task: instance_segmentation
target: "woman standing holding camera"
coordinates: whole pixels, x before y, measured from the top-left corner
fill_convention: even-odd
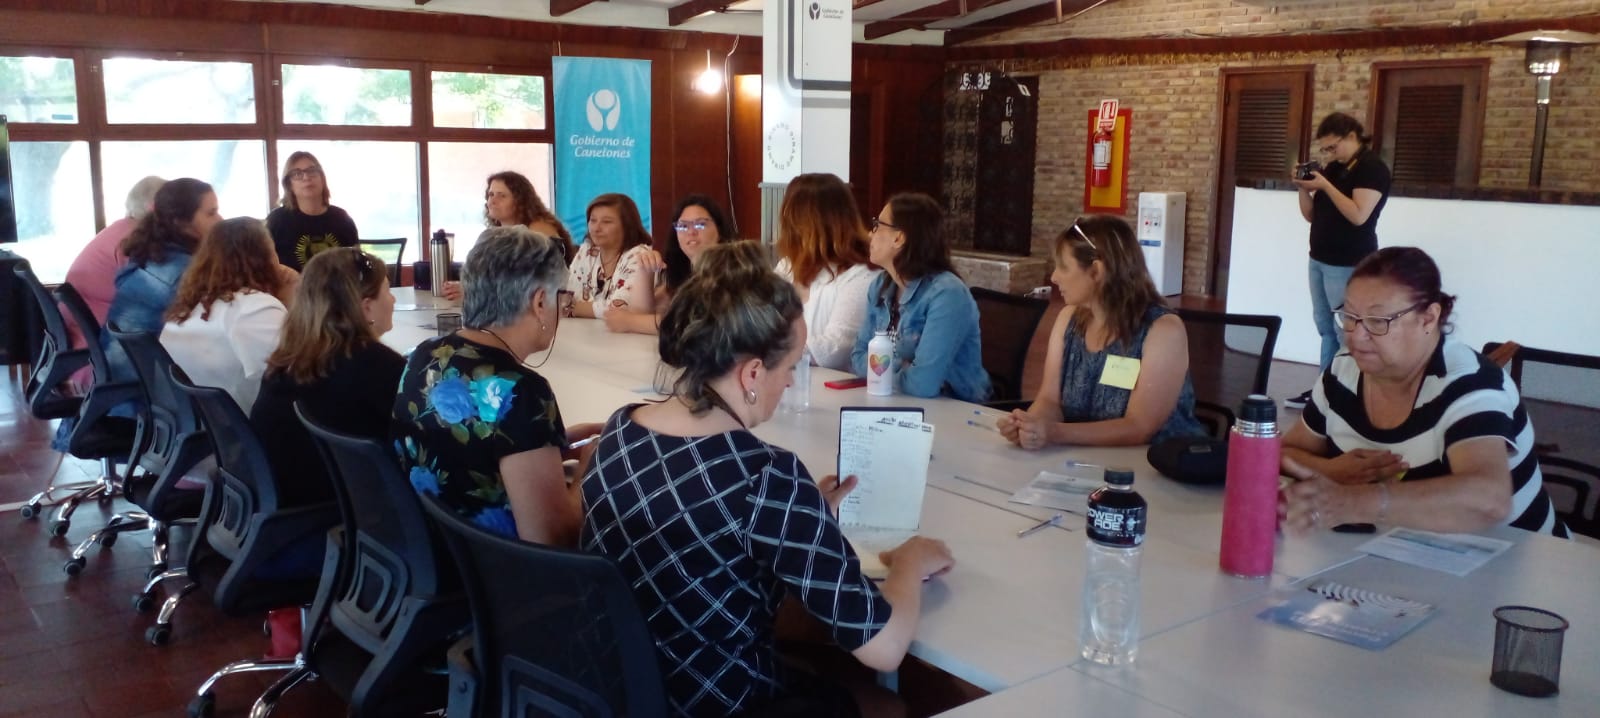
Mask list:
[[[1314,321],[1321,339],[1319,369],[1326,371],[1340,348],[1340,333],[1332,318],[1332,311],[1343,304],[1345,289],[1356,264],[1377,250],[1376,226],[1391,186],[1391,172],[1373,149],[1361,123],[1350,115],[1335,112],[1325,117],[1316,128],[1316,145],[1324,163],[1322,168],[1310,163],[1297,171],[1293,181],[1299,189],[1299,205],[1303,216],[1311,224],[1308,274]],[[1310,390],[1285,402],[1289,408],[1303,408],[1310,397]]]

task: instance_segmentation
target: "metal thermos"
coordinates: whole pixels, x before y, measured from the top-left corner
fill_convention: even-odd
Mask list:
[[[449,273],[452,261],[448,235],[444,230],[440,229],[433,234],[429,245],[430,249],[431,291],[437,296],[442,296],[445,285],[449,279]]]
[[[1276,405],[1269,397],[1252,394],[1243,401],[1229,438],[1219,563],[1222,570],[1232,575],[1256,578],[1268,576],[1272,570],[1277,528],[1277,509],[1281,445],[1276,423]]]

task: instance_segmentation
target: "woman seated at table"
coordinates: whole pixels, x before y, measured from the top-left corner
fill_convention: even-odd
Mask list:
[[[654,312],[631,310],[607,312],[605,318],[607,328],[614,332],[627,332],[656,335],[659,318],[675,293],[691,275],[696,262],[706,249],[725,240],[732,241],[736,239],[723,211],[710,197],[702,194],[690,194],[680,202],[675,213],[674,232],[668,236],[662,259],[663,264],[655,287]]]
[[[300,275],[278,262],[272,239],[259,219],[243,216],[222,221],[213,227],[179,284],[160,337],[162,345],[195,385],[223,388],[247,415],[252,409],[269,356],[274,350]]]
[[[386,441],[396,391],[405,360],[378,339],[393,327],[394,296],[389,291],[385,262],[354,247],[321,252],[307,264],[283,325],[282,338],[270,356],[250,418],[270,461],[280,489],[280,501],[293,506],[333,500],[332,484],[308,433],[295,415],[294,402],[301,402],[311,419],[338,432]]]
[[[1132,228],[1118,216],[1096,215],[1078,219],[1054,241],[1055,268],[1052,277],[1066,304],[1051,328],[1041,388],[1027,411],[1017,410],[997,422],[1003,437],[1023,448],[1036,449],[1053,444],[1102,445],[1135,445],[1206,433],[1194,416],[1194,393],[1188,371],[1187,336],[1181,319],[1169,309],[1150,278]]]
[[[755,242],[711,247],[660,322],[661,360],[683,373],[666,402],[625,406],[608,420],[582,485],[585,504],[582,548],[614,558],[634,589],[660,652],[672,714],[689,716],[825,714],[828,700],[782,666],[772,638],[779,599],[790,594],[832,631],[833,638],[865,665],[881,671],[894,671],[907,650],[917,623],[923,579],[947,571],[954,563],[942,542],[918,537],[883,555],[890,574],[880,588],[867,579],[835,519],[839,503],[855,484],[830,475],[816,482],[793,452],[763,442],[750,431],[772,415],[802,353],[806,336],[801,304],[792,286],[767,268],[765,255]]]
[[[877,331],[886,331],[895,338],[893,362],[897,364],[896,391],[918,397],[950,396],[973,403],[987,399],[991,389],[988,375],[982,364],[978,310],[969,290],[952,268],[949,247],[942,232],[943,212],[935,200],[921,193],[905,193],[893,196],[873,221],[869,247],[871,262],[885,270],[869,287],[866,319],[856,337],[851,358],[852,372],[863,377],[869,372],[867,347]]]
[[[1349,353],[1338,355],[1313,387],[1312,402],[1283,439],[1283,471],[1302,480],[1284,491],[1285,526],[1301,532],[1351,523],[1375,523],[1444,532],[1477,532],[1501,523],[1543,534],[1568,535],[1544,490],[1534,446],[1534,432],[1516,386],[1504,370],[1449,335],[1454,296],[1443,293],[1438,267],[1424,251],[1411,247],[1387,247],[1358,263],[1347,285],[1344,305],[1333,312]]]
[[[462,308],[464,328],[452,334],[422,342],[410,353],[393,402],[391,433],[404,469],[416,491],[434,496],[477,525],[504,536],[558,546],[574,545],[581,516],[577,488],[568,486],[562,468],[562,452],[571,440],[595,434],[599,424],[565,426],[549,382],[523,360],[552,346],[559,321],[565,254],[559,242],[519,225],[485,229],[468,255],[462,272],[468,290]]]
[[[574,294],[571,316],[602,319],[609,310],[618,309],[649,314],[654,311],[655,275],[660,263],[651,247],[651,238],[632,199],[620,193],[606,193],[595,198],[586,209],[588,233],[569,270],[566,289]]]
[[[575,252],[572,236],[556,215],[545,204],[527,177],[515,171],[502,171],[487,177],[485,193],[485,223],[490,227],[523,225],[562,244],[566,262],[571,263]],[[461,295],[460,282],[448,282],[442,293],[447,299],[459,300]]]
[[[834,174],[812,173],[797,176],[789,183],[779,213],[779,233],[775,244],[779,260],[776,272],[794,284],[802,299],[808,332],[808,347],[815,365],[846,371],[850,371],[851,352],[866,317],[868,291],[881,272],[868,264],[868,233],[850,188]]]
[[[321,251],[341,247],[356,247],[360,236],[356,225],[347,212],[329,202],[331,196],[322,167],[314,155],[304,151],[296,151],[287,158],[280,181],[283,193],[280,206],[269,213],[265,224],[272,237],[279,263],[300,272],[309,260]]]

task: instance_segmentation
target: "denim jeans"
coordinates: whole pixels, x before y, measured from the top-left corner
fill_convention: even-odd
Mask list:
[[[1327,264],[1311,259],[1309,263],[1308,275],[1314,322],[1321,339],[1320,354],[1320,368],[1327,371],[1341,344],[1341,331],[1334,321],[1331,311],[1343,305],[1347,284],[1354,270],[1354,266],[1339,266]]]

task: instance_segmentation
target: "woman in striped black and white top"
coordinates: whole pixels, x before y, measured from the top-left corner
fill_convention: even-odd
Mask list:
[[[1333,313],[1348,348],[1319,379],[1301,419],[1284,437],[1283,470],[1301,481],[1285,490],[1284,521],[1289,530],[1303,532],[1349,523],[1367,522],[1450,532],[1472,532],[1502,523],[1540,533],[1567,536],[1543,488],[1534,448],[1534,431],[1515,386],[1505,371],[1447,334],[1454,297],[1443,293],[1437,264],[1419,248],[1387,247],[1357,265],[1347,287],[1345,304]]]

